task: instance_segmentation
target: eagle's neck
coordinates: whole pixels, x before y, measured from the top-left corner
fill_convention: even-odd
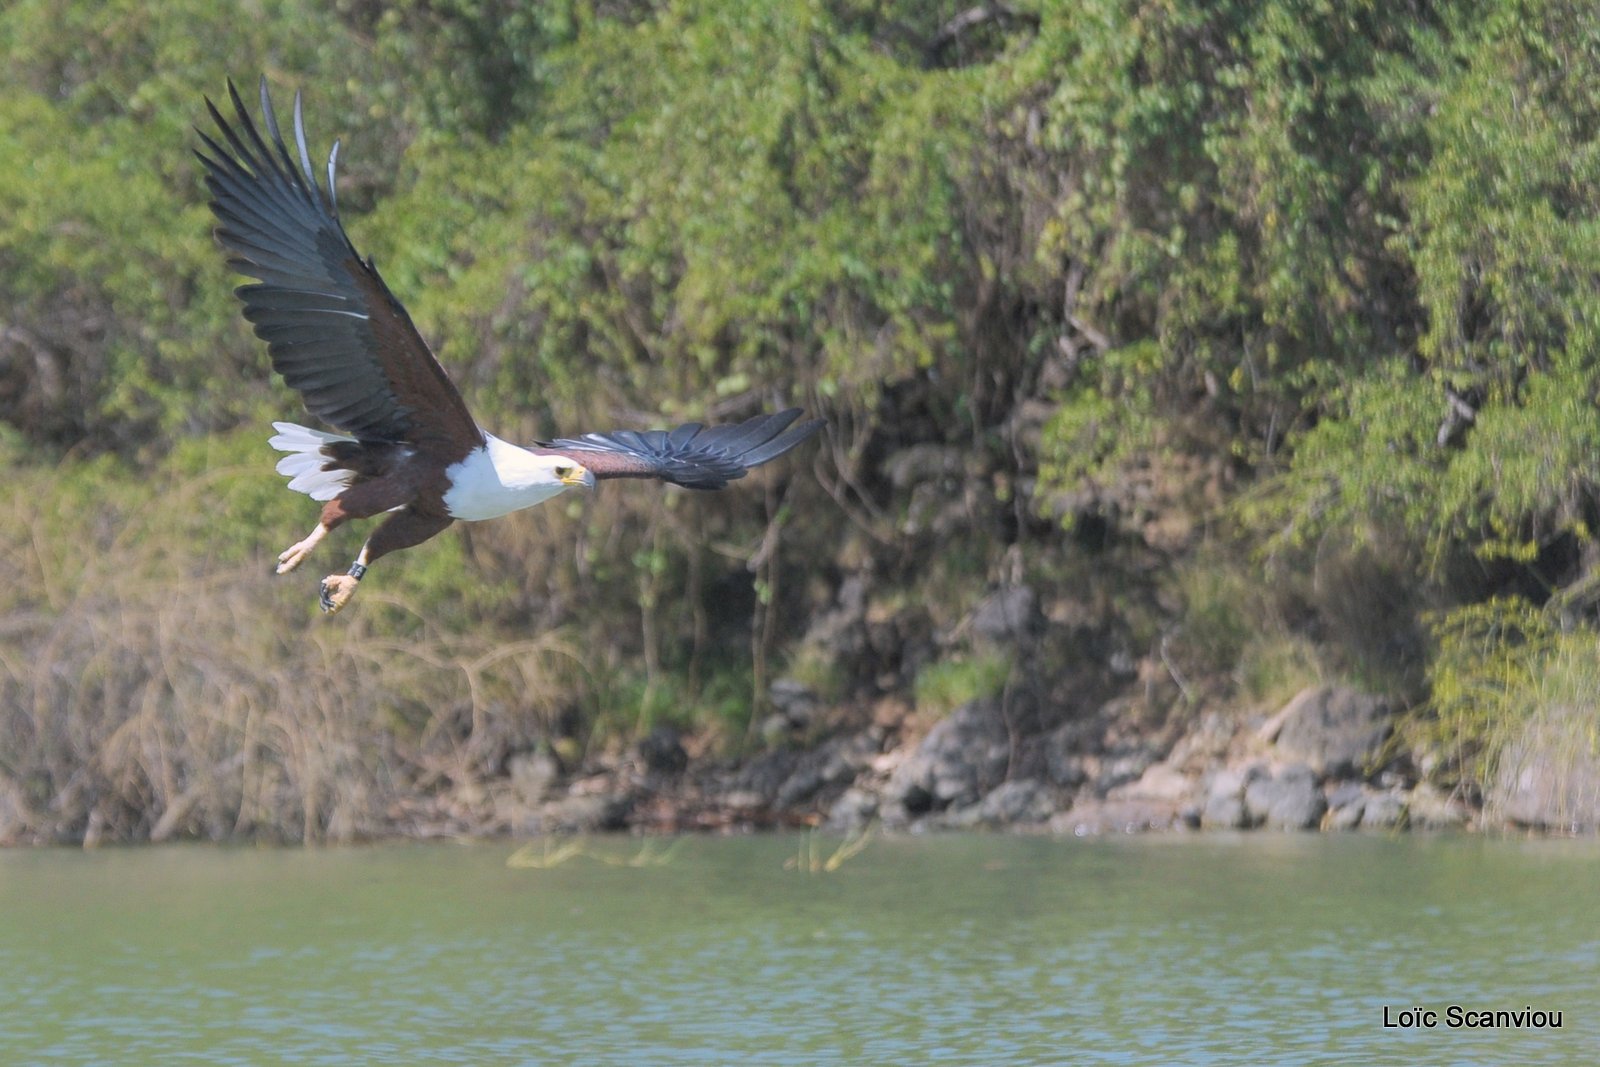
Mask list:
[[[448,468],[446,474],[451,485],[442,499],[451,516],[465,520],[489,519],[535,505],[562,492],[566,487],[552,476],[549,459],[486,433],[486,444],[474,450],[464,459]]]

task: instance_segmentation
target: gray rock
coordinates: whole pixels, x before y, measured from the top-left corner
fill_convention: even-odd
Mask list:
[[[1359,825],[1362,830],[1388,830],[1403,827],[1406,822],[1406,803],[1404,797],[1396,792],[1382,792],[1369,795],[1365,798]]]
[[[852,787],[845,790],[829,809],[826,826],[830,831],[850,833],[864,829],[878,813],[879,798],[870,791],[857,787]]]
[[[1244,791],[1249,784],[1266,773],[1261,766],[1253,764],[1248,766],[1225,768],[1215,773],[1207,784],[1200,815],[1200,825],[1205,828],[1228,829],[1246,828],[1249,824],[1244,805]]]
[[[780,790],[802,764],[802,753],[789,749],[779,749],[761,755],[741,767],[721,790],[723,803],[742,808],[757,808],[768,807],[774,804]]]
[[[999,589],[984,599],[972,616],[971,626],[976,635],[991,642],[1006,644],[1026,640],[1041,631],[1044,621],[1039,609],[1036,595],[1032,588],[1024,585],[1012,585]]]
[[[1305,763],[1319,777],[1365,776],[1372,768],[1392,730],[1393,711],[1385,699],[1340,686],[1317,686],[1302,691],[1281,711],[1282,721],[1276,737],[1276,751],[1279,758]]]
[[[967,830],[979,826],[984,820],[981,804],[968,804],[963,806],[953,807],[942,812],[928,816],[922,823],[927,829]]]
[[[1346,782],[1335,788],[1327,799],[1328,810],[1323,820],[1324,829],[1337,831],[1352,830],[1360,826],[1366,804],[1366,793],[1357,783]]]
[[[833,606],[814,616],[801,643],[814,654],[823,656],[836,662],[855,662],[868,654],[870,642],[866,620],[868,584],[863,574],[849,574],[841,583]]]
[[[781,783],[773,796],[773,804],[780,809],[788,809],[809,802],[820,793],[848,782],[867,766],[878,751],[878,746],[867,734],[854,734],[834,738],[799,757],[789,775]]]
[[[1059,726],[1048,735],[1042,747],[1045,775],[1052,784],[1071,790],[1085,783],[1090,775],[1090,762],[1097,747],[1097,724],[1090,719],[1073,719]]]
[[[1157,753],[1145,748],[1121,755],[1109,755],[1101,761],[1100,770],[1093,783],[1093,790],[1097,796],[1108,797],[1114,791],[1137,782],[1157,760]]]
[[[769,697],[774,712],[791,730],[802,731],[813,725],[823,711],[823,703],[815,691],[798,680],[786,677],[777,679],[769,688]]]
[[[1593,740],[1595,710],[1559,706],[1543,709],[1532,716],[1503,752],[1486,797],[1486,806],[1497,816],[1520,826],[1575,832],[1600,830],[1600,758]]]
[[[986,795],[978,807],[979,820],[986,823],[1002,825],[1039,823],[1047,820],[1054,814],[1055,804],[1047,788],[1037,780],[1029,778],[1004,782]]]
[[[1110,833],[1131,833],[1171,829],[1181,824],[1179,809],[1174,804],[1157,801],[1135,800],[1108,801],[1088,800],[1052,817],[1048,825],[1052,832],[1080,836],[1092,836]]]
[[[1214,829],[1242,829],[1249,825],[1246,818],[1243,797],[1235,795],[1209,797],[1201,810],[1200,822],[1201,828]]]
[[[779,809],[790,809],[808,801],[834,780],[828,767],[813,765],[800,767],[781,784],[773,799],[774,806]],[[847,770],[842,777],[849,778],[850,774]]]
[[[1075,753],[1063,753],[1047,749],[1045,753],[1046,767],[1046,777],[1055,785],[1070,789],[1083,785],[1089,778],[1091,757]]]
[[[1422,783],[1412,790],[1406,805],[1406,821],[1412,828],[1428,830],[1444,830],[1460,828],[1466,825],[1470,818],[1470,812],[1464,804],[1426,783]]]
[[[1010,739],[997,701],[981,699],[962,706],[934,726],[913,752],[893,771],[882,795],[887,804],[898,805],[910,816],[971,804],[1003,779],[1010,759]]]
[[[1222,761],[1238,728],[1234,718],[1214,711],[1207,711],[1175,743],[1165,762],[1176,768],[1198,771]]]
[[[570,796],[548,802],[539,811],[539,821],[545,832],[591,832],[620,829],[624,826],[631,804],[627,797],[613,794],[585,794]]]
[[[1244,795],[1245,816],[1250,825],[1264,825],[1274,829],[1298,830],[1315,827],[1326,809],[1326,802],[1317,784],[1316,776],[1310,767],[1304,764],[1290,764],[1270,777],[1258,778],[1247,784]]]
[[[1108,793],[1107,799],[1137,799],[1166,801],[1176,803],[1189,799],[1196,790],[1196,782],[1168,762],[1151,764],[1138,779],[1119,786]]]

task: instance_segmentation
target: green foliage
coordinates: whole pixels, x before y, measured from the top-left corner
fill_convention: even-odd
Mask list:
[[[1398,524],[1430,544],[1435,561],[1462,541],[1483,554],[1527,560],[1559,535],[1587,538],[1600,450],[1594,400],[1597,257],[1596,130],[1600,94],[1577,86],[1561,73],[1600,42],[1600,22],[1593,14],[1555,3],[1495,8],[1487,19],[1461,14],[1444,33],[1420,36],[1416,63],[1395,69],[1374,91],[1390,108],[1414,117],[1403,132],[1421,166],[1395,186],[1408,225],[1387,242],[1415,279],[1418,313],[1396,325],[1397,335],[1416,337],[1415,344],[1344,387],[1297,449],[1284,509],[1311,519],[1299,524],[1302,536],[1380,518]],[[1448,390],[1475,408],[1474,420],[1450,434]]]
[[[1412,727],[1427,743],[1448,757],[1450,770],[1470,782],[1485,782],[1490,776],[1494,757],[1510,735],[1538,709],[1553,688],[1569,695],[1575,681],[1583,703],[1591,703],[1600,679],[1600,658],[1595,655],[1593,634],[1565,635],[1532,605],[1522,599],[1495,599],[1443,614],[1434,621],[1440,648],[1431,670],[1432,698],[1425,712]]]
[[[1254,705],[1266,708],[1279,708],[1305,688],[1326,681],[1326,674],[1317,649],[1308,639],[1280,629],[1279,633],[1255,634],[1241,650],[1234,671],[1240,694]]]
[[[942,716],[971,701],[1000,695],[1004,690],[1013,666],[1010,656],[1000,652],[974,652],[940,660],[923,667],[915,677],[914,694],[918,710],[937,716]]]
[[[1383,306],[1408,304],[1406,292],[1383,291],[1397,271],[1386,245],[1396,207],[1391,167],[1406,160],[1350,149],[1369,144],[1380,122],[1364,92],[1388,54],[1424,28],[1410,11],[1393,5],[1289,2],[1269,4],[1176,3],[1135,18],[1119,3],[1093,3],[1047,17],[1027,63],[1063,67],[1040,108],[1042,143],[1057,152],[1071,181],[1040,241],[1040,254],[1063,258],[1084,271],[1073,312],[1113,349],[1088,364],[1057,422],[1063,452],[1076,453],[1072,431],[1115,414],[1114,429],[1146,443],[1151,423],[1203,403],[1234,427],[1232,449],[1250,459],[1272,454],[1301,418],[1313,392],[1398,348]],[[1075,460],[1111,475],[1120,457],[1115,450]]]
[[[674,396],[663,415],[698,414],[702,394],[735,402],[772,377],[856,397],[888,377],[962,357],[950,319],[969,262],[961,246],[959,180],[974,154],[983,93],[967,71],[923,71],[904,51],[875,44],[901,16],[869,5],[680,3],[659,10],[472,2],[316,5],[277,0],[244,19],[226,7],[183,1],[169,5],[13,5],[0,18],[0,55],[13,75],[0,108],[0,242],[15,336],[64,363],[71,397],[44,378],[17,383],[28,403],[4,415],[31,435],[63,446],[119,447],[176,431],[222,427],[263,410],[259,352],[232,307],[189,153],[203,93],[216,97],[231,74],[251,98],[255,71],[266,70],[278,89],[305,87],[314,142],[345,139],[343,201],[358,243],[374,252],[395,288],[472,387],[486,417],[514,418],[532,405],[539,430],[555,429],[548,408],[594,412]]]
[[[1115,485],[1130,467],[1172,448],[1215,449],[1215,437],[1172,432],[1199,417],[1223,433],[1229,454],[1264,476],[1231,512],[1277,567],[1339,568],[1370,553],[1412,559],[1412,573],[1388,571],[1390,590],[1362,610],[1363,628],[1396,634],[1399,648],[1362,647],[1326,581],[1313,599],[1318,634],[1349,632],[1345,668],[1397,677],[1432,662],[1429,678],[1447,691],[1436,728],[1470,751],[1493,751],[1493,730],[1537,691],[1524,627],[1475,626],[1472,602],[1501,588],[1557,588],[1579,577],[1562,554],[1594,543],[1600,446],[1596,385],[1600,266],[1600,90],[1572,72],[1590,68],[1600,48],[1600,16],[1559,0],[1450,6],[1294,3],[1172,4],[1133,15],[1118,4],[1091,5],[1043,19],[1037,46],[1017,65],[1046,85],[1045,64],[1058,64],[1064,76],[1035,104],[1041,139],[1070,179],[1038,248],[1082,268],[1065,340],[1074,347],[1073,377],[1044,436],[1042,472],[1047,488]],[[1503,699],[1466,706],[1451,680],[1465,677],[1468,630],[1484,663],[1523,665],[1497,681]],[[1441,648],[1403,637],[1422,605],[1464,601]],[[1214,650],[1213,661],[1271,638],[1265,633]],[[1573,649],[1594,635],[1580,619]]]

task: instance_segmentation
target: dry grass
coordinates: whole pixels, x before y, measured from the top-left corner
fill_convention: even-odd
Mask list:
[[[0,520],[0,841],[83,842],[243,837],[293,841],[340,840],[446,824],[456,809],[443,799],[501,771],[507,756],[547,734],[563,700],[581,694],[589,679],[574,649],[559,633],[514,639],[447,632],[393,583],[363,590],[361,608],[330,625],[314,609],[315,572],[276,580],[267,573],[272,522],[258,545],[219,543],[215,518],[204,511],[228,470],[144,491],[119,471],[105,469],[76,489],[63,489],[42,472],[19,472]],[[223,526],[231,537],[257,537],[247,523]]]

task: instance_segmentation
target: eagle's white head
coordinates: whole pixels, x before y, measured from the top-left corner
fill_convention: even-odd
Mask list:
[[[595,487],[595,476],[587,467],[568,457],[558,456],[540,456],[536,458],[547,462],[550,477],[564,489],[576,487],[591,488]]]
[[[486,433],[486,444],[446,470],[451,486],[444,496],[444,502],[451,516],[458,519],[478,520],[496,517],[537,504],[573,487],[594,487],[594,472],[567,455],[535,453]]]

